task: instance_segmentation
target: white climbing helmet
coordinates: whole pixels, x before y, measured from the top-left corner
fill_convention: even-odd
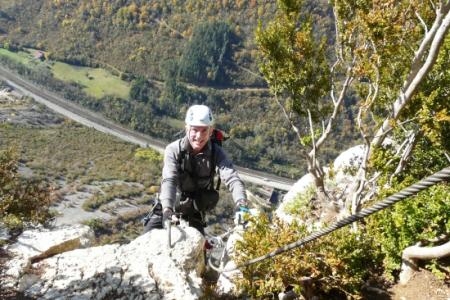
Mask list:
[[[214,119],[211,111],[210,108],[204,105],[193,105],[187,110],[185,121],[186,125],[195,126],[212,126],[214,123]]]

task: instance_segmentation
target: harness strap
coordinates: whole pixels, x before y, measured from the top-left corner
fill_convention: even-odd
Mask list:
[[[178,169],[181,174],[187,173],[191,177],[194,179],[195,188],[198,189],[198,179],[207,177],[200,177],[194,172],[190,172],[195,170],[194,160],[190,154],[186,149],[181,146],[182,139],[180,139],[179,144],[179,148],[180,154],[177,161],[178,165]],[[215,162],[216,154],[216,145],[213,143],[211,143],[211,147],[210,167],[211,165],[209,178],[210,180],[208,187],[210,190],[214,189],[214,179],[216,172],[216,166]],[[220,186],[221,180],[219,176],[217,184],[215,189],[218,190]],[[186,168],[186,161],[188,161],[190,165],[191,171]]]

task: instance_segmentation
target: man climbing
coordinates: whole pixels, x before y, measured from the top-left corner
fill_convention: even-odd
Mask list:
[[[206,105],[193,105],[187,110],[185,121],[185,136],[173,142],[166,147],[164,154],[164,164],[162,174],[162,180],[159,198],[160,202],[155,206],[152,217],[145,226],[145,232],[154,228],[162,228],[161,219],[161,209],[162,211],[162,222],[168,219],[172,219],[174,212],[181,214],[181,218],[187,221],[190,226],[195,228],[204,234],[205,220],[205,213],[214,208],[219,199],[218,188],[214,186],[214,177],[217,168],[220,177],[232,194],[237,210],[247,207],[247,200],[244,185],[237,172],[221,147],[210,139],[214,129],[214,120],[211,110]],[[181,196],[176,202],[177,190]]]

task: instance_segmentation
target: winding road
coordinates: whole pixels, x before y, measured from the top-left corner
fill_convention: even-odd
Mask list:
[[[150,147],[162,153],[167,143],[163,141],[138,132],[136,132],[116,124],[97,113],[88,110],[78,105],[23,79],[0,65],[0,79],[5,81],[12,87],[24,95],[34,98],[36,101],[45,105],[51,109],[69,118],[86,126],[94,128],[102,132],[113,135],[123,140],[145,147]],[[289,179],[262,172],[236,166],[241,178],[245,181],[260,185],[288,191],[296,181]]]

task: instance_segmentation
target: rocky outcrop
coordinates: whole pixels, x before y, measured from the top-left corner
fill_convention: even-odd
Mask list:
[[[203,237],[193,228],[172,227],[172,249],[167,246],[167,234],[165,230],[154,230],[139,237],[127,245],[116,244],[96,247],[72,249],[87,246],[86,238],[92,234],[88,227],[80,225],[79,226],[63,227],[53,231],[37,230],[24,232],[17,242],[6,249],[14,256],[8,263],[2,281],[1,286],[16,289],[33,298],[46,299],[198,299],[201,295],[201,274],[204,270]]]
[[[52,230],[42,228],[24,231],[17,239],[15,243],[5,247],[6,252],[13,258],[6,262],[5,269],[3,273],[2,285],[12,288],[17,286],[20,278],[26,273],[33,263],[56,254],[88,246],[93,238],[93,233],[88,226],[81,225],[67,227],[62,227]]]

